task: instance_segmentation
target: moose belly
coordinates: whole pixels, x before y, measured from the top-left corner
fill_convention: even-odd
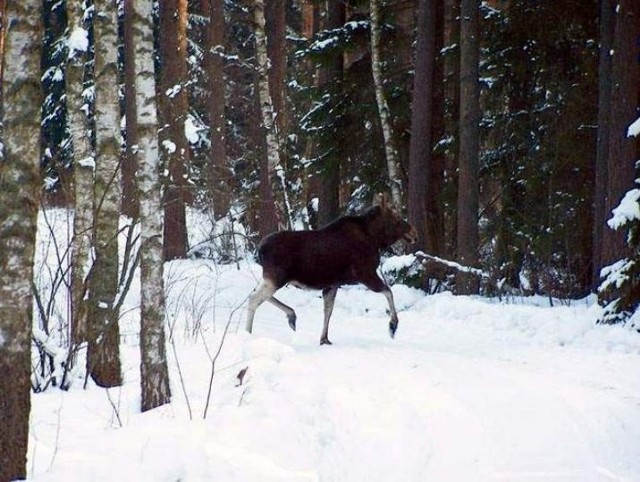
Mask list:
[[[333,286],[349,285],[358,283],[358,281],[349,276],[315,276],[311,277],[300,277],[289,281],[289,284],[301,289],[310,290],[321,290]]]

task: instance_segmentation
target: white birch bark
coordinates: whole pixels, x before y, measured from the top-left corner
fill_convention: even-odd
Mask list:
[[[371,55],[372,71],[375,94],[383,136],[385,157],[390,185],[391,197],[395,210],[401,210],[403,205],[402,198],[402,184],[398,162],[396,149],[394,144],[390,112],[384,91],[380,54],[381,49],[380,44],[380,35],[381,31],[380,18],[380,9],[379,0],[371,0],[370,7]]]
[[[74,208],[74,217],[71,268],[72,272],[71,287],[72,305],[71,338],[72,349],[85,339],[86,321],[86,310],[84,305],[85,283],[91,243],[91,229],[93,221],[93,178],[95,162],[91,148],[89,127],[84,107],[83,85],[88,46],[88,32],[85,27],[83,0],[67,0],[68,35],[67,39],[68,57],[66,68],[66,98],[69,128],[73,144]]]
[[[96,258],[92,269],[88,313],[88,370],[96,384],[107,387],[121,385],[122,381],[119,351],[119,341],[118,314],[115,302],[118,286],[118,256],[117,241],[119,225],[121,190],[119,165],[120,155],[120,129],[117,60],[117,2],[113,0],[99,0],[94,3],[95,67],[95,93],[96,163],[94,193],[94,245]]]
[[[141,331],[140,338],[141,360],[141,410],[145,411],[170,402],[170,388],[166,356],[164,324],[165,318],[165,301],[163,276],[162,213],[158,136],[158,126],[155,93],[152,0],[127,0],[125,8],[134,8],[135,82],[138,141],[138,192],[140,197],[141,251],[140,265],[141,271]]]
[[[0,270],[2,277],[0,284],[0,425],[0,480],[24,479],[26,475],[27,449],[29,428],[32,318],[32,287],[35,239],[40,187],[39,162],[40,109],[42,104],[40,81],[40,64],[42,37],[42,2],[38,0],[9,1],[6,20],[5,69],[2,85],[4,104],[4,159],[0,165]]]
[[[258,92],[262,121],[266,139],[269,179],[273,180],[275,185],[283,191],[284,207],[281,213],[286,217],[287,227],[292,228],[291,208],[288,197],[284,170],[281,164],[277,127],[275,123],[273,101],[270,93],[268,77],[269,73],[269,66],[266,31],[265,25],[264,4],[263,0],[254,0],[254,11],[256,52],[258,79]],[[275,196],[277,190],[273,188]]]

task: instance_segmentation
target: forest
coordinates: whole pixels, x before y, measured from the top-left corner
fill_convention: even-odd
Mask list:
[[[26,478],[31,399],[53,389],[112,388],[125,384],[122,348],[133,335],[139,360],[139,410],[145,412],[169,403],[177,387],[167,352],[174,334],[170,273],[187,261],[237,271],[252,261],[261,238],[278,230],[316,230],[342,215],[363,212],[381,192],[392,208],[418,230],[418,243],[385,252],[385,280],[433,297],[444,293],[502,302],[516,297],[546,300],[551,307],[591,300],[598,309],[594,324],[638,334],[640,297],[640,2],[635,0],[0,0],[0,267],[0,481]],[[223,345],[237,307],[232,310],[220,341]],[[136,335],[131,334],[130,311],[135,310]]]

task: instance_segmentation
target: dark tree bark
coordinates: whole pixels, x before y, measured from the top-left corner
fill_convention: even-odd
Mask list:
[[[207,74],[208,94],[208,104],[211,146],[211,158],[209,166],[209,176],[208,183],[212,191],[211,198],[216,218],[224,216],[228,212],[232,193],[230,192],[231,172],[227,163],[226,154],[225,96],[224,65],[225,44],[224,39],[225,29],[224,0],[207,0],[206,5],[209,23],[206,35],[206,50],[205,65]]]
[[[598,76],[598,88],[599,92],[597,146],[595,169],[594,208],[592,263],[592,285],[595,290],[599,284],[602,265],[602,246],[603,232],[606,226],[605,212],[606,192],[608,181],[609,120],[611,96],[611,52],[613,37],[615,1],[609,0],[601,0],[600,7],[600,42]]]
[[[6,25],[6,68],[1,86],[6,108],[2,119],[4,123],[4,159],[0,165],[0,269],[3,277],[0,286],[0,457],[0,480],[5,481],[26,478],[26,468],[29,430],[32,316],[33,295],[32,287],[39,186],[39,153],[40,111],[42,100],[40,77],[42,38],[42,2],[35,0],[9,2],[6,18]]]
[[[428,246],[431,238],[428,227],[427,199],[428,193],[432,188],[432,169],[433,157],[432,144],[433,110],[436,51],[436,0],[420,0],[418,9],[417,26],[417,37],[415,59],[415,72],[413,92],[409,159],[408,212],[409,221],[417,228],[419,237],[416,249],[431,251]]]
[[[7,0],[0,0],[0,87],[3,81],[4,76],[5,46],[6,20],[7,20]],[[0,88],[0,118],[2,118],[3,110],[3,96],[2,89]],[[0,139],[2,139],[2,126],[0,122]]]
[[[460,46],[461,50],[460,73],[460,119],[459,152],[458,209],[457,253],[459,262],[466,266],[476,266],[479,239],[478,232],[479,185],[478,180],[479,142],[479,0],[461,0],[461,25]],[[478,280],[476,276],[461,272],[457,279],[457,291],[461,294],[472,294],[478,292]]]
[[[158,113],[160,125],[160,148],[165,168],[169,174],[165,180],[164,199],[165,222],[164,227],[164,254],[165,260],[177,259],[186,257],[188,242],[186,224],[185,206],[187,198],[186,179],[189,151],[184,129],[188,111],[187,78],[187,66],[186,62],[187,48],[187,0],[167,0],[160,3],[160,57],[161,71],[158,96]]]
[[[136,104],[133,100],[135,96],[135,66],[132,60],[135,55],[133,9],[130,0],[125,0],[123,29],[124,37],[124,54],[125,58],[124,71],[125,116],[126,120],[125,131],[125,148],[122,166],[122,208],[123,214],[136,219],[139,213],[139,202],[136,190],[136,181],[135,177],[137,168],[136,147],[138,143],[137,129],[134,121],[137,117]]]
[[[450,199],[455,199],[457,195],[457,160],[458,148],[460,84],[459,80],[460,66],[459,48],[460,28],[459,16],[460,8],[460,0],[444,0],[443,46],[447,47],[447,53],[443,61],[443,90],[449,106],[444,119],[444,129],[447,135],[453,140],[442,157],[442,170],[447,173],[446,183],[443,178],[443,194]],[[442,208],[442,235],[441,254],[450,259],[455,258],[456,246],[457,220],[457,208],[454,201],[446,211]]]
[[[323,226],[338,217],[340,213],[340,177],[341,163],[339,159],[331,158],[326,160],[322,169],[319,186],[319,197],[318,226]],[[341,52],[336,52],[324,68],[320,71],[319,82],[323,84],[333,83],[341,86],[343,75],[343,56]],[[325,30],[329,30],[339,28],[345,23],[345,2],[341,0],[328,0]]]
[[[604,209],[604,218],[596,221],[604,225],[611,215],[612,209],[616,207],[624,194],[633,187],[635,177],[636,139],[627,137],[627,128],[638,116],[638,106],[640,86],[640,64],[638,58],[638,40],[640,33],[640,3],[635,0],[622,0],[617,2],[612,48],[611,66],[610,107],[607,130],[608,144],[606,186]],[[625,240],[625,233],[612,230],[605,226],[602,237],[601,267],[625,257],[628,249]]]

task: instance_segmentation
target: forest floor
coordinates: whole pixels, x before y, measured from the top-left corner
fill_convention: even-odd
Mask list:
[[[321,293],[286,287],[277,296],[298,312],[298,330],[290,331],[284,315],[267,302],[258,309],[252,336],[243,331],[246,297],[256,285],[261,269],[249,261],[223,267],[204,260],[167,263],[168,321],[172,331],[168,349],[173,403],[144,414],[139,413],[138,294],[137,281],[126,301],[121,325],[124,386],[106,391],[77,378],[69,393],[54,389],[32,396],[28,478],[40,481],[208,481],[554,481],[640,481],[640,335],[627,328],[594,325],[599,308],[590,300],[550,303],[544,298],[511,298],[503,301],[439,294],[429,296],[401,285],[392,286],[401,321],[395,339],[389,338],[385,297],[355,286],[339,290],[330,330],[331,346],[318,346],[323,317]],[[220,347],[208,405],[207,398],[213,358]],[[247,368],[240,386],[238,373]]]

